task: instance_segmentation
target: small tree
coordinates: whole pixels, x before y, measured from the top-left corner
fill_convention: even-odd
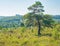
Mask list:
[[[36,1],[38,2],[34,2],[36,3],[34,4],[27,9],[32,12],[29,13],[25,15],[27,15],[26,19],[27,17],[27,23],[29,23],[30,27],[33,23],[34,25],[35,20],[37,22],[38,26],[38,35],[41,35],[40,31],[41,29],[41,21],[43,16],[41,15],[43,15],[42,12],[44,12],[43,7],[41,3],[42,2]]]
[[[30,10],[30,13],[29,13],[23,16],[26,18],[26,24],[27,26],[31,26],[38,25],[38,36],[41,35],[41,26],[43,25],[49,27],[47,26],[51,25],[52,19],[53,18],[48,15],[43,15],[44,10],[42,9],[44,8],[41,3],[42,2],[36,1],[38,2],[34,2],[36,3],[34,4],[27,9]]]
[[[40,33],[41,28],[41,24],[42,14],[43,16],[42,12],[44,12],[43,7],[41,3],[42,2],[36,1],[38,2],[34,2],[36,3],[34,4],[27,9],[30,10],[32,12],[32,16],[36,16],[34,18],[36,19],[38,26],[38,35],[41,35],[41,31]]]
[[[43,26],[49,27],[54,28],[52,27],[56,24],[53,24],[56,22],[52,19],[53,17],[51,15],[47,14],[45,14],[43,18],[43,21],[44,25]]]

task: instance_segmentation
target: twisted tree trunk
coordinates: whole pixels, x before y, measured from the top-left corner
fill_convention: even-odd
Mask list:
[[[38,19],[38,36],[41,35],[41,25]]]

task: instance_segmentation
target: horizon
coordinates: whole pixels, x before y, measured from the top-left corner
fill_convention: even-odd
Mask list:
[[[10,0],[9,1],[7,0],[4,0],[0,1],[0,16],[15,16],[17,14],[23,15],[29,12],[27,8],[33,4],[35,3],[35,1],[40,1],[44,7],[45,12],[43,13],[45,14],[58,15],[60,15],[60,5],[59,7],[60,1],[58,0],[32,0],[34,1],[31,0],[30,1],[28,0],[22,1],[24,0],[12,0],[14,1]]]

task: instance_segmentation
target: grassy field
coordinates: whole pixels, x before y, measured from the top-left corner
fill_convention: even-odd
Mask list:
[[[41,29],[41,33],[42,35],[41,36],[37,36],[37,27],[31,28],[22,27],[16,28],[8,28],[6,29],[4,28],[0,30],[0,46],[60,46],[60,25],[57,25],[53,28],[48,28],[46,27]]]

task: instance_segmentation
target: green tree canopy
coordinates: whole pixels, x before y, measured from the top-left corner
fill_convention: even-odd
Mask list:
[[[46,27],[50,26],[51,28],[51,22],[53,21],[51,16],[46,14],[46,15],[43,14],[44,10],[42,9],[44,8],[41,3],[42,2],[36,1],[38,2],[34,2],[36,3],[34,4],[29,7],[28,8],[28,9],[30,12],[24,15],[24,18],[27,18],[25,19],[26,21],[26,25],[29,26],[33,26],[37,25],[38,27],[38,35],[41,35],[41,32],[40,34],[41,30],[41,26],[43,25],[44,26],[48,26]]]

